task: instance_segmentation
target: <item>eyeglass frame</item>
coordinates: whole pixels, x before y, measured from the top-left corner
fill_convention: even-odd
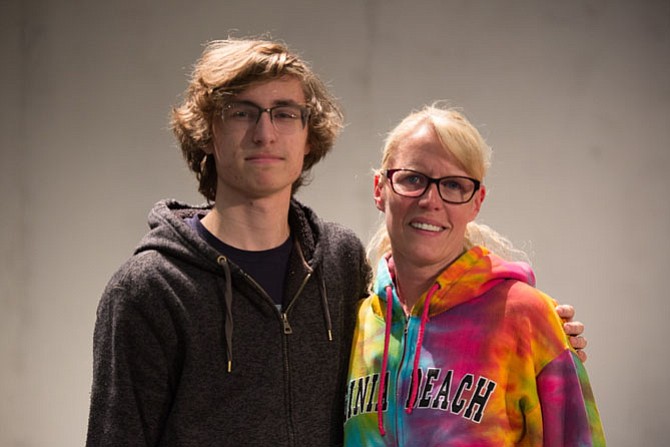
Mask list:
[[[464,204],[470,202],[481,187],[481,183],[479,180],[465,176],[446,176],[439,178],[434,178],[413,169],[401,168],[395,169],[387,169],[382,171],[385,177],[388,178],[391,188],[393,192],[403,197],[414,198],[418,198],[424,195],[428,190],[432,184],[436,185],[438,194],[441,200],[447,203],[457,205]],[[474,186],[472,193],[468,199],[464,201],[457,202],[445,199],[442,195],[440,188],[440,182],[446,179],[465,179],[473,182]],[[410,172],[425,177],[427,181],[425,188],[420,194],[413,195],[409,195],[398,192],[395,188],[392,176],[397,172],[402,172]]]
[[[225,103],[221,109],[220,115],[223,122],[226,123],[226,120],[224,116],[225,111],[235,105],[241,104],[253,107],[258,110],[258,114],[256,120],[253,124],[253,126],[257,126],[263,113],[267,112],[274,129],[281,133],[277,127],[274,120],[273,111],[276,109],[284,107],[295,107],[300,111],[301,127],[303,130],[306,126],[311,114],[311,108],[308,106],[290,102],[275,105],[275,106],[264,108],[251,101],[245,100],[240,100],[238,101],[230,101]],[[250,127],[252,125],[250,121],[249,123]]]

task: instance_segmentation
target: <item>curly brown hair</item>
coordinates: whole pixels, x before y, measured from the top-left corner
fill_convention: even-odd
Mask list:
[[[206,157],[206,151],[212,143],[212,120],[221,108],[226,98],[239,93],[254,85],[288,76],[295,77],[301,81],[310,113],[308,121],[308,143],[311,149],[305,157],[302,174],[292,186],[293,193],[305,183],[309,170],[330,151],[343,125],[343,114],[333,95],[306,62],[291,52],[285,44],[273,41],[240,39],[228,39],[209,42],[195,65],[181,104],[171,110],[171,127],[180,145],[184,157],[190,169],[195,173],[199,183],[199,191],[208,201],[214,201],[216,193],[217,173],[213,157]]]

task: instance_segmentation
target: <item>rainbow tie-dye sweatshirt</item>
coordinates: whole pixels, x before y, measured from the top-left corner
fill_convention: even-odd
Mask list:
[[[345,408],[345,446],[352,446],[604,446],[605,438],[586,371],[569,344],[551,298],[533,287],[535,278],[528,264],[507,262],[480,247],[474,247],[462,255],[438,277],[434,286],[422,296],[407,318],[400,304],[387,259],[380,260],[373,293],[360,307],[352,348]],[[380,386],[386,391],[379,397]]]

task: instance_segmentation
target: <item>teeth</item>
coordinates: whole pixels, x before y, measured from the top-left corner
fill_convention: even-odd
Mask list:
[[[410,225],[415,228],[428,231],[437,232],[442,230],[442,228],[434,225],[432,225],[425,223],[411,223]]]

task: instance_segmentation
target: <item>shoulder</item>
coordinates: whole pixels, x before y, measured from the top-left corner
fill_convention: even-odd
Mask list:
[[[290,219],[293,223],[293,228],[297,230],[301,233],[301,239],[311,240],[314,245],[326,245],[331,248],[333,247],[340,250],[349,251],[360,249],[364,253],[364,248],[363,244],[354,231],[341,224],[321,219],[311,208],[301,203],[294,199],[291,203],[291,208]]]
[[[323,262],[327,272],[333,272],[338,269],[344,276],[343,280],[347,280],[346,275],[356,274],[361,277],[366,285],[370,282],[371,273],[367,258],[363,244],[353,231],[339,224],[330,222],[324,222],[318,244],[317,251]]]
[[[170,270],[172,261],[156,250],[145,250],[134,254],[121,265],[112,276],[108,284],[107,288],[135,288],[154,277],[163,275],[166,270]]]
[[[315,265],[321,264],[324,270],[332,280],[358,288],[357,297],[365,294],[365,290],[370,279],[370,269],[363,244],[354,231],[338,223],[327,221],[319,218],[313,210],[294,199],[291,203],[291,210],[289,217],[292,228],[299,240],[309,262]]]
[[[346,248],[359,247],[363,249],[363,244],[359,237],[355,233],[354,231],[336,222],[322,221],[322,228],[324,237],[337,246],[345,246]]]
[[[185,271],[184,265],[174,258],[166,256],[155,250],[147,250],[135,254],[119,267],[110,279],[105,288],[100,303],[100,309],[104,308],[128,311],[138,311],[152,313],[165,306],[175,307],[167,301],[173,301],[180,296],[190,296],[184,292],[193,287],[195,282],[192,274]]]
[[[549,312],[554,313],[554,309],[557,304],[555,300],[545,293],[531,285],[522,281],[512,280],[508,282],[509,287],[507,295],[508,306],[517,312],[530,313],[534,314],[538,312]]]
[[[520,281],[511,281],[511,286],[507,294],[505,310],[505,316],[510,328],[519,335],[523,334],[543,346],[547,352],[551,352],[555,355],[567,348],[567,339],[562,327],[562,322],[555,309],[557,302],[547,294],[531,286]]]
[[[162,257],[156,252],[146,251],[138,254],[134,254],[119,267],[111,277],[104,290],[99,306],[99,311],[103,309],[132,307],[135,304],[139,304],[139,297],[143,296],[145,290],[149,290],[151,282],[149,278],[156,276],[161,264],[159,260]]]

